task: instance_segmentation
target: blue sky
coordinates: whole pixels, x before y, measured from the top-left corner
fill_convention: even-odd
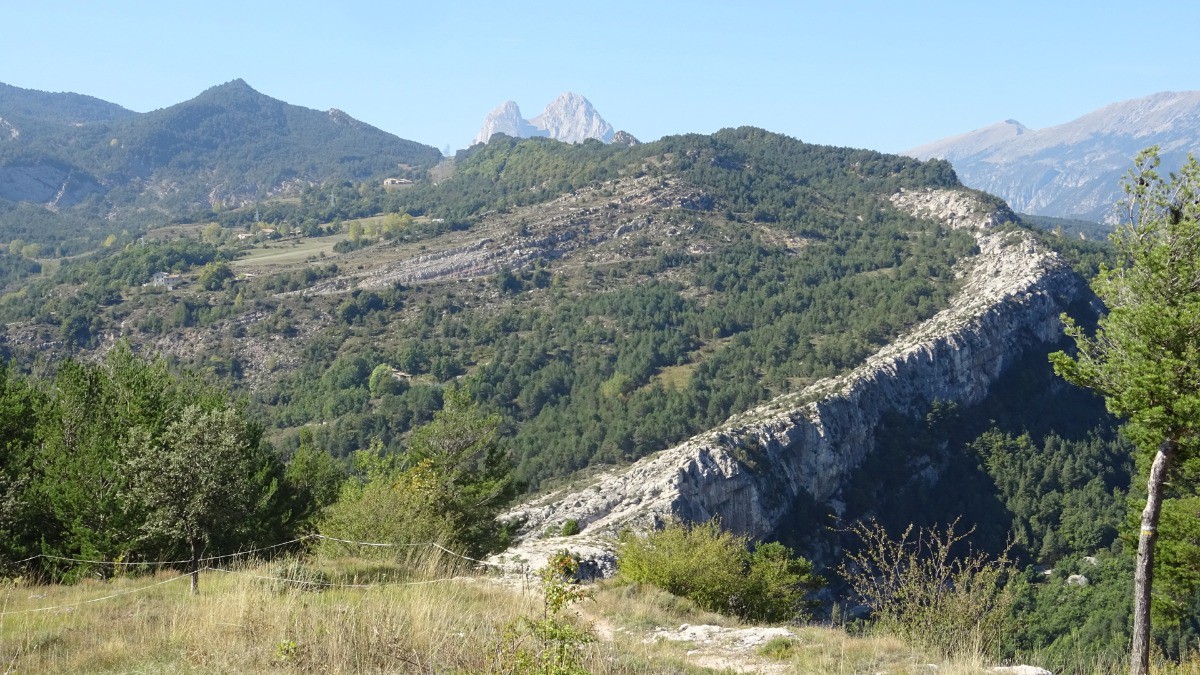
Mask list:
[[[319,110],[335,107],[389,132],[441,148],[467,146],[489,109],[510,98],[531,118],[563,90],[585,94],[608,121],[645,141],[684,131],[709,133],[728,126],[755,125],[812,142],[897,151],[1012,117],[1035,129],[1062,123],[1109,103],[1162,91],[1200,89],[1192,51],[1200,3],[1182,2],[823,2],[489,2],[225,2],[0,2],[4,26],[0,47],[0,82],[27,88],[88,94],[143,112],[185,101],[211,86],[241,77],[263,94]]]

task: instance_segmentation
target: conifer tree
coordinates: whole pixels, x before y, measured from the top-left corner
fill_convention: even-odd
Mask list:
[[[1127,420],[1127,432],[1138,447],[1141,461],[1149,460],[1146,503],[1142,513],[1134,578],[1134,617],[1131,672],[1140,675],[1149,672],[1150,607],[1155,547],[1165,488],[1185,461],[1196,456],[1200,441],[1200,253],[1200,166],[1192,156],[1180,172],[1165,179],[1159,175],[1157,147],[1142,151],[1124,182],[1123,222],[1112,237],[1121,262],[1113,269],[1104,269],[1091,286],[1109,310],[1093,337],[1065,316],[1066,332],[1079,347],[1074,359],[1060,351],[1051,356],[1056,372],[1070,382],[1102,393],[1111,412]]]

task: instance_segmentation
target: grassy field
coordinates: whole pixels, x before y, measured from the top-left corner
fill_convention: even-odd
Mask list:
[[[67,586],[30,584],[11,580],[0,583],[0,665],[5,673],[67,673],[418,672],[499,673],[544,672],[555,643],[535,628],[546,617],[537,580],[490,578],[440,559],[403,566],[390,562],[341,557],[283,561],[201,572],[199,594],[191,595],[187,576],[174,571],[104,581],[93,579]],[[552,672],[646,673],[764,672],[769,673],[988,673],[985,664],[934,659],[889,636],[856,636],[834,627],[788,626],[769,639],[750,640],[756,629],[696,608],[694,604],[651,587],[605,582],[594,586],[594,597],[565,610],[558,625],[569,625],[583,638],[565,641],[570,669]],[[705,633],[703,641],[680,638],[690,630]]]
[[[331,236],[293,240],[270,241],[247,250],[236,260],[232,262],[232,266],[239,271],[276,271],[281,267],[305,263],[310,257],[335,256],[333,249],[336,244],[346,238],[346,233]]]
[[[8,582],[0,588],[0,661],[5,673],[198,673],[285,672],[357,673],[362,672],[512,672],[511,656],[517,648],[536,648],[536,638],[520,629],[520,617],[541,618],[540,604],[535,595],[439,564],[438,574],[420,574],[415,578],[394,566],[367,561],[344,559],[323,564],[328,586],[299,587],[278,581],[279,564],[201,573],[199,595],[190,595],[188,578],[172,571],[151,576],[103,581],[90,580],[69,586],[37,586]],[[651,644],[602,642],[581,643],[579,657],[591,673],[687,672],[692,669],[672,651],[655,650]]]

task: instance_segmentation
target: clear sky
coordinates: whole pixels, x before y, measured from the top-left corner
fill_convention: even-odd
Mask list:
[[[897,151],[1013,117],[1033,129],[1062,123],[1109,103],[1163,91],[1200,89],[1194,52],[1199,2],[1020,1],[732,2],[685,1],[493,2],[225,1],[125,2],[0,0],[0,82],[26,88],[88,94],[143,112],[185,101],[212,86],[240,77],[263,94],[321,111],[333,107],[399,136],[454,150],[469,145],[487,112],[505,100],[516,100],[528,119],[564,90],[584,94],[610,123],[643,139],[750,124],[818,143]]]

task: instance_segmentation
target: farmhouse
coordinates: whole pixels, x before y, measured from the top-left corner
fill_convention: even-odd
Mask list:
[[[155,287],[164,287],[168,290],[172,290],[175,286],[180,284],[182,280],[180,274],[176,273],[171,273],[160,271],[153,274],[150,281],[147,285]]]

